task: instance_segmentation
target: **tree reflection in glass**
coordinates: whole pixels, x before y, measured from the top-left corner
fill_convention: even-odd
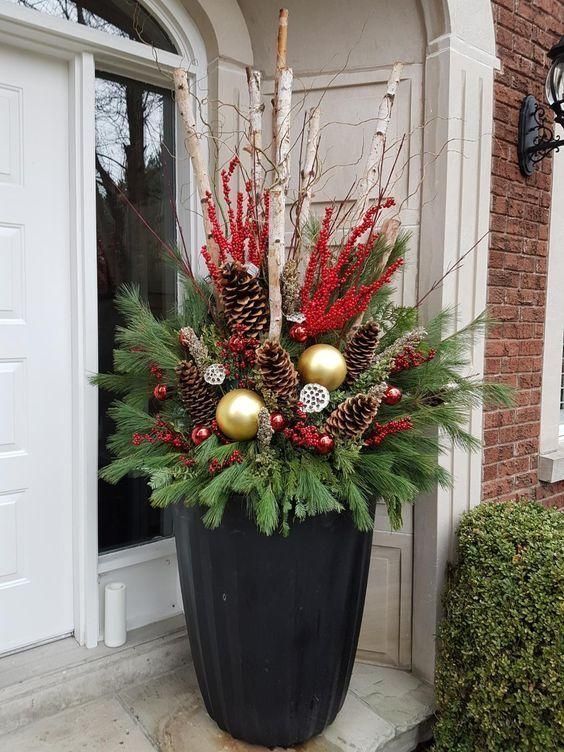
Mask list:
[[[99,30],[113,35],[132,39],[171,52],[176,52],[174,45],[167,34],[157,22],[137,0],[10,0],[17,4],[40,12]]]
[[[96,74],[96,205],[97,227],[99,371],[111,371],[115,329],[121,321],[114,305],[115,293],[124,282],[137,285],[155,313],[164,313],[174,305],[176,298],[176,277],[173,269],[163,261],[162,248],[149,227],[165,242],[174,243],[174,135],[173,131],[174,113],[171,93],[128,79]],[[99,547],[101,551],[137,544],[171,532],[168,516],[149,507],[146,482],[126,477],[117,487],[99,481]],[[105,465],[108,460],[106,441],[112,430],[111,420],[107,416],[109,398],[101,391],[99,410],[99,465]]]

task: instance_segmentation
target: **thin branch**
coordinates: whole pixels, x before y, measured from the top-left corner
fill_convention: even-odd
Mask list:
[[[427,292],[422,297],[418,299],[415,305],[418,307],[438,288],[442,285],[445,279],[453,272],[459,269],[469,254],[473,252],[479,245],[489,234],[489,229],[461,256],[454,262],[450,265],[442,276],[434,282]]]

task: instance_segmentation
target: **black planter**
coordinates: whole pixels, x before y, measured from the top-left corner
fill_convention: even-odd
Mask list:
[[[350,680],[362,618],[370,557],[371,535],[357,532],[349,514],[319,516],[294,525],[288,538],[261,535],[245,514],[244,504],[234,499],[228,504],[222,525],[217,531],[204,528],[199,510],[177,506],[175,510],[175,531],[184,607],[193,659],[201,692],[208,712],[222,729],[245,742],[267,746],[292,746],[315,736],[333,721],[342,706]]]

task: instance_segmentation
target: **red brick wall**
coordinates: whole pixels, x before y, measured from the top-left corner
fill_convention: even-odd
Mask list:
[[[546,53],[562,33],[562,24],[558,19],[564,18],[564,0],[492,0],[497,48],[502,67],[494,79],[494,124],[488,301],[492,315],[501,323],[490,334],[486,343],[485,373],[488,379],[506,383],[516,388],[516,405],[513,409],[486,411],[484,418],[484,442],[483,499],[502,499],[518,495],[529,495],[564,507],[564,482],[557,484],[539,484],[537,474],[540,428],[540,401],[551,193],[551,158],[544,160],[541,170],[525,180],[520,174],[516,153],[518,113],[523,97],[530,92],[542,101],[548,62]]]

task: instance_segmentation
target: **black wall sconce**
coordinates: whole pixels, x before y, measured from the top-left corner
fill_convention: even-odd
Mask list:
[[[545,106],[539,103],[533,95],[528,95],[522,102],[519,119],[518,146],[518,155],[520,170],[524,176],[530,176],[534,171],[537,164],[552,151],[564,146],[564,139],[555,139],[552,123],[547,123]],[[548,57],[553,61],[547,76],[545,89],[546,101],[555,114],[555,122],[564,127],[564,36],[548,51]]]

